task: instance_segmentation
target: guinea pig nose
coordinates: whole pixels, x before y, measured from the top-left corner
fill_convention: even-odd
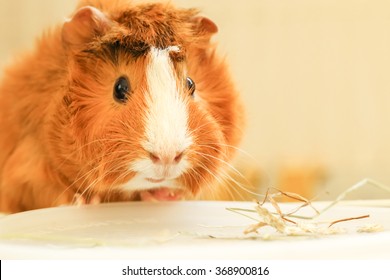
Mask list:
[[[182,160],[184,152],[178,152],[173,154],[151,153],[150,151],[149,156],[153,163],[158,164],[162,164],[166,165],[171,164],[177,164]]]

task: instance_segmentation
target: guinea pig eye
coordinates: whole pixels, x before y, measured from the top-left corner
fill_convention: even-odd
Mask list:
[[[130,85],[128,79],[125,77],[121,77],[116,80],[113,91],[113,94],[116,101],[123,103],[127,101],[128,95],[130,91]]]
[[[188,88],[190,95],[191,93],[192,98],[194,96],[195,90],[196,89],[194,81],[189,77],[187,77],[186,80],[187,90]]]

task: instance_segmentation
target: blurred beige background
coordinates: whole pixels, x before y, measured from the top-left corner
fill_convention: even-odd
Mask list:
[[[172,0],[183,7],[198,7],[219,25],[220,31],[216,38],[222,52],[226,54],[236,81],[246,104],[248,116],[248,129],[242,147],[250,156],[240,153],[238,164],[261,170],[261,187],[274,186],[281,187],[291,184],[303,189],[310,187],[309,194],[322,193],[324,198],[333,197],[363,178],[371,177],[390,186],[390,81],[388,76],[390,72],[390,1],[382,0],[231,0],[217,1],[195,0]],[[63,20],[73,9],[77,0],[0,0],[0,66],[4,66],[18,50],[22,50],[31,46],[35,37],[47,26]],[[356,198],[389,198],[390,194],[368,188],[350,196]]]

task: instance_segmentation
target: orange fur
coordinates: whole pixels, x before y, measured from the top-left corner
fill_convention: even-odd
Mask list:
[[[98,8],[102,13],[94,13],[88,8],[81,12],[76,11],[72,20],[53,29],[42,36],[33,51],[25,55],[7,69],[0,87],[0,198],[0,211],[15,212],[72,203],[75,194],[84,195],[87,201],[98,195],[103,202],[137,199],[137,193],[125,193],[118,187],[135,175],[127,170],[128,163],[136,158],[147,156],[141,145],[146,107],[143,91],[146,87],[145,68],[148,62],[145,53],[150,46],[165,48],[169,46],[180,46],[180,53],[171,55],[176,70],[179,85],[184,67],[195,82],[200,98],[199,102],[193,102],[188,96],[189,116],[189,126],[194,142],[187,153],[194,168],[177,179],[189,192],[196,195],[202,190],[207,191],[212,187],[221,168],[226,167],[222,162],[230,160],[242,135],[243,109],[224,61],[216,53],[215,45],[210,42],[210,37],[218,30],[211,21],[198,16],[198,11],[193,9],[179,9],[170,4],[162,3],[136,5],[127,1],[92,0],[80,2],[79,8],[89,5]],[[124,74],[131,78],[132,96],[125,105],[116,103],[112,95],[113,85],[118,77]]]

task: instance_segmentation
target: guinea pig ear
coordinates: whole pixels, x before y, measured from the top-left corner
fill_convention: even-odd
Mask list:
[[[216,24],[213,21],[206,17],[200,16],[198,16],[193,18],[193,22],[194,22],[198,32],[203,35],[205,35],[209,39],[210,37],[218,32],[218,28]]]
[[[104,34],[108,30],[111,25],[111,21],[98,9],[90,6],[86,6],[81,8],[74,14],[72,18],[66,21],[63,26],[62,33],[62,39],[64,44],[71,47],[76,45],[76,47],[89,42],[96,36]]]

